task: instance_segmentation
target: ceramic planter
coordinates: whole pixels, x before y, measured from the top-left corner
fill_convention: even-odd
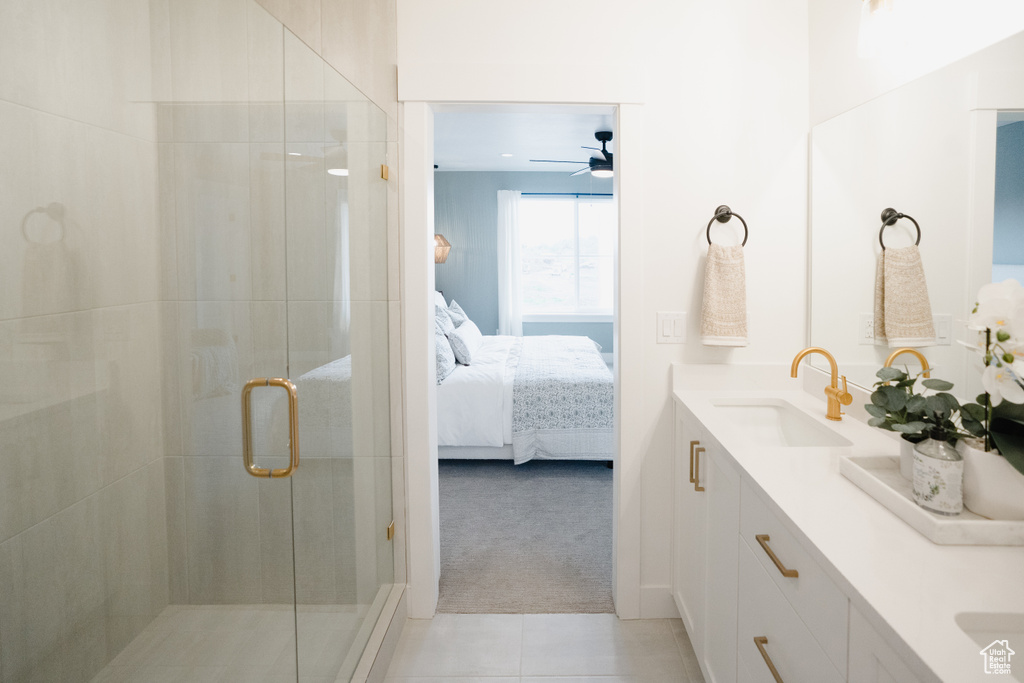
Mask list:
[[[976,447],[981,445],[980,441],[962,439],[957,442],[956,448],[964,460],[963,485],[964,504],[968,509],[976,514],[995,520],[1024,520],[1024,475],[1019,472],[997,452],[988,452]]]

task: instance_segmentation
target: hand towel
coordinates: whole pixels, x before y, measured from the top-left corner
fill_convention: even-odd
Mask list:
[[[887,343],[891,348],[931,346],[935,344],[935,333],[932,314],[920,252],[916,244],[906,247],[884,249],[877,260],[874,303],[874,330],[876,342]]]
[[[706,262],[701,324],[701,341],[706,346],[744,346],[748,345],[745,292],[745,271],[742,245],[726,246],[710,243]]]

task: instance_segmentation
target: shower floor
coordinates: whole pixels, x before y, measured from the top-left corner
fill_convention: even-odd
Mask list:
[[[296,683],[295,627],[296,617],[292,605],[170,605],[93,679],[93,683],[228,683]],[[369,610],[368,606],[309,605],[298,607],[299,661],[300,683],[334,683],[338,680],[348,681],[362,652],[349,653]]]

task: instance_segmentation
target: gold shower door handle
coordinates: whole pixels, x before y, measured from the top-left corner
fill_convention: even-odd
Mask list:
[[[290,380],[282,378],[255,378],[246,383],[242,391],[242,412],[243,460],[246,471],[252,476],[262,478],[281,478],[291,476],[297,468],[299,463],[298,418],[297,393],[296,387]],[[288,467],[271,469],[258,467],[254,465],[252,447],[251,406],[251,392],[258,387],[282,387],[288,394],[289,434],[290,461]]]

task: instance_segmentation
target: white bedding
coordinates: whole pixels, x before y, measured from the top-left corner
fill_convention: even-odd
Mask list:
[[[508,362],[515,336],[485,336],[471,366],[459,365],[437,388],[438,446],[479,446],[500,447],[512,441],[512,388],[516,364]]]
[[[437,414],[439,458],[513,458],[517,464],[535,458],[611,460],[614,454],[612,423],[612,377],[592,341],[584,337],[541,336],[533,337],[487,336],[472,365],[458,367],[437,388]]]

